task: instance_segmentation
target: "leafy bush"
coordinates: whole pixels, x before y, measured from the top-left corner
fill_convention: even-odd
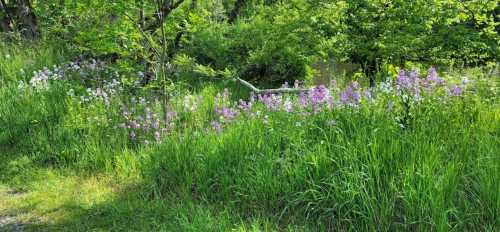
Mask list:
[[[457,2],[435,0],[428,2],[408,2],[400,1],[388,2],[368,0],[358,1],[311,1],[297,0],[285,2],[262,1],[184,1],[165,15],[164,23],[148,31],[148,26],[155,23],[158,6],[150,2],[122,0],[113,2],[91,1],[87,4],[52,1],[43,4],[35,3],[33,7],[48,39],[62,39],[76,50],[92,56],[130,59],[141,65],[161,62],[159,53],[164,52],[171,58],[178,54],[184,54],[194,59],[196,63],[221,71],[227,69],[239,77],[264,85],[275,85],[298,79],[304,80],[315,74],[311,64],[322,59],[331,59],[359,64],[367,76],[373,77],[383,64],[393,64],[400,66],[409,61],[438,65],[494,65],[498,56],[498,24],[495,20],[497,4],[494,0]],[[233,20],[229,16],[238,5],[239,12]],[[182,2],[169,0],[163,3]]]

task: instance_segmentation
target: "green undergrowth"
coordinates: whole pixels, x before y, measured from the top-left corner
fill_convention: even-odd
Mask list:
[[[197,112],[178,111],[178,123],[160,143],[144,145],[130,140],[128,134],[118,128],[121,118],[120,104],[136,93],[152,95],[152,91],[125,92],[109,104],[99,101],[82,104],[77,96],[90,87],[72,79],[53,83],[48,90],[35,90],[19,86],[19,81],[29,81],[30,74],[21,74],[20,68],[33,71],[60,61],[64,56],[50,50],[2,48],[0,56],[10,53],[9,60],[0,60],[0,156],[0,216],[12,215],[29,230],[70,231],[225,231],[409,231],[496,231],[500,226],[500,155],[500,111],[495,80],[478,75],[472,78],[477,85],[461,97],[446,99],[442,101],[426,100],[406,111],[401,104],[388,108],[389,99],[375,103],[365,102],[356,108],[336,108],[306,115],[297,113],[267,112],[262,108],[256,116],[244,115],[223,125],[219,133],[210,128],[210,122],[215,119],[213,96],[223,90],[217,85],[198,86],[198,90],[171,97],[172,107],[181,107],[186,95],[201,99]],[[247,94],[240,90],[234,100]]]
[[[498,111],[463,112],[460,108],[445,107],[431,113],[423,109],[408,128],[401,128],[394,124],[385,112],[350,112],[334,114],[325,114],[307,118],[273,115],[267,125],[251,120],[245,120],[233,125],[221,134],[208,136],[188,134],[169,137],[165,142],[153,150],[150,161],[145,165],[146,175],[153,185],[152,189],[159,195],[173,192],[183,195],[191,195],[210,202],[226,204],[250,215],[256,212],[264,212],[275,216],[279,220],[300,216],[320,222],[328,228],[375,230],[436,230],[444,231],[452,229],[471,230],[480,225],[483,230],[492,230],[498,226],[499,197],[497,180],[499,171],[498,160]],[[425,114],[431,114],[433,118],[425,118]]]

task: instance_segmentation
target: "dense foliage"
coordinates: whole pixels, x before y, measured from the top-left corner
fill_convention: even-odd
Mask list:
[[[239,220],[272,220],[263,230],[360,230],[494,230],[498,228],[499,190],[498,178],[499,130],[500,126],[497,78],[485,75],[479,70],[463,75],[441,75],[433,67],[426,71],[403,71],[372,88],[340,80],[306,89],[299,94],[255,94],[246,99],[239,99],[246,94],[206,84],[198,93],[183,93],[164,102],[155,92],[141,86],[139,75],[130,80],[116,73],[104,63],[93,61],[64,62],[57,49],[36,49],[22,47],[14,49],[3,48],[1,67],[4,78],[0,90],[0,143],[6,159],[2,166],[2,181],[17,175],[27,175],[26,171],[38,166],[69,167],[87,170],[107,170],[121,176],[140,175],[142,205],[155,204],[148,199],[168,199],[173,195],[182,202],[203,202],[220,205],[231,212],[229,225]],[[139,227],[122,220],[117,226],[134,230],[160,229],[162,224]],[[122,203],[114,201],[111,212],[120,218],[124,211],[118,209]],[[214,224],[201,224],[197,230],[205,230]],[[293,88],[303,88],[301,82],[296,82]],[[231,226],[215,223],[228,231]],[[32,64],[27,57],[38,57]],[[103,220],[90,216],[92,220]]]
[[[499,53],[498,1],[401,0],[87,0],[0,0],[0,231],[246,231],[500,231],[500,114],[498,61]]]
[[[32,7],[46,39],[61,39],[77,50],[96,57],[117,56],[122,59],[142,62],[147,73],[151,62],[171,62],[154,55],[163,47],[171,60],[179,56],[216,71],[230,70],[232,74],[247,80],[270,84],[275,84],[296,79],[306,79],[314,75],[313,63],[323,60],[347,61],[361,65],[366,75],[372,77],[388,63],[403,67],[408,61],[439,65],[473,65],[496,64],[499,56],[498,21],[498,2],[494,0],[452,1],[439,0],[425,1],[379,0],[345,1],[303,0],[283,1],[241,0],[212,0],[208,1],[186,0],[171,0],[141,1],[133,0],[105,1],[33,1]],[[16,1],[6,1],[5,6],[16,5]],[[0,19],[7,20],[7,14],[1,13]]]

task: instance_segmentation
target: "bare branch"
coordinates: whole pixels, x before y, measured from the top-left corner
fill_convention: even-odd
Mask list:
[[[249,88],[254,92],[258,94],[259,93],[298,93],[308,91],[308,89],[298,88],[288,88],[268,89],[259,89],[250,83],[240,78],[236,78],[236,81]]]

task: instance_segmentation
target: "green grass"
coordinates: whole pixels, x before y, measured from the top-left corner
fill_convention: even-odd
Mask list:
[[[168,231],[274,231],[275,226],[265,219],[256,219],[247,222],[242,218],[220,207],[193,201],[189,199],[182,199],[172,196],[151,200],[145,199],[141,194],[140,185],[134,180],[123,180],[117,181],[114,176],[97,174],[87,175],[77,175],[62,171],[45,170],[33,173],[44,179],[22,183],[26,189],[14,196],[6,194],[7,187],[0,188],[0,212],[15,215],[18,222],[23,225],[26,231]]]
[[[172,106],[178,109],[180,121],[161,144],[146,146],[131,143],[124,132],[115,127],[120,120],[119,102],[133,94],[127,91],[108,106],[98,101],[80,105],[78,98],[66,94],[72,88],[78,94],[88,87],[71,80],[53,83],[48,91],[35,91],[18,87],[18,80],[29,80],[30,75],[20,73],[19,68],[31,71],[69,59],[57,48],[18,47],[2,44],[0,48],[0,58],[9,53],[10,58],[0,60],[0,198],[0,216],[12,215],[29,230],[70,231],[335,231],[497,231],[500,227],[500,113],[496,79],[484,76],[481,72],[468,73],[476,84],[464,97],[444,101],[429,100],[405,113],[401,104],[396,104],[393,111],[386,110],[389,98],[372,105],[363,103],[359,109],[336,109],[309,116],[268,111],[265,124],[262,116],[241,118],[223,127],[221,134],[206,129],[214,118],[213,97],[220,88],[216,85],[203,86],[193,94],[203,99],[196,113],[182,111],[183,95],[171,97]],[[396,118],[406,118],[402,127]]]
[[[411,129],[403,130],[396,127],[384,113],[362,112],[333,113],[305,119],[274,115],[268,127],[251,120],[243,121],[227,129],[222,135],[206,136],[173,136],[153,151],[146,175],[154,185],[153,189],[170,193],[189,194],[196,188],[195,195],[210,202],[221,202],[243,212],[258,212],[271,214],[279,221],[302,216],[325,223],[327,228],[338,228],[360,230],[470,230],[479,226],[486,231],[496,228],[499,205],[498,182],[498,112],[481,112],[476,122],[471,124],[459,109],[446,108],[432,113],[432,119],[420,119],[420,115],[416,115]],[[336,126],[328,126],[325,122],[332,119],[336,120]],[[296,127],[294,122],[300,122],[302,126]]]

